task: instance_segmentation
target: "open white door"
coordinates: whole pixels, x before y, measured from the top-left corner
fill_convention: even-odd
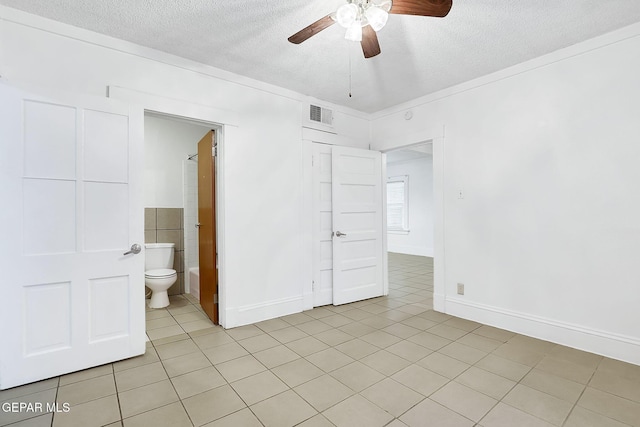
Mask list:
[[[382,181],[382,156],[380,152],[333,146],[332,151],[332,196],[333,238],[333,304],[337,305],[379,296],[385,292],[385,283],[384,212],[384,199]]]
[[[143,245],[142,154],[143,146],[143,111],[107,99],[64,96],[53,99],[36,96],[0,83],[0,193],[3,236],[0,242],[0,256],[3,274],[0,301],[0,390],[141,354],[145,352],[144,276],[144,253],[123,255],[135,244]]]

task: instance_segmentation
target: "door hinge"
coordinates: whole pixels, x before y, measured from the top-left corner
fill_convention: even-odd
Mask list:
[[[312,156],[312,168],[314,165],[314,156]]]
[[[214,304],[218,304],[218,294],[214,294]]]
[[[312,280],[312,291],[315,291],[315,282],[316,281]]]

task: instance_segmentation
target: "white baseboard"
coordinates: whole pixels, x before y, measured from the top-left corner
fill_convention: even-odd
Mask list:
[[[255,323],[291,314],[303,312],[304,306],[304,296],[285,298],[252,305],[247,305],[239,307],[231,307],[226,310],[226,317],[225,328],[231,328]]]
[[[458,317],[518,333],[524,335],[552,342],[634,364],[640,365],[640,340],[635,338],[584,327],[554,320],[525,313],[512,311],[496,307],[463,301],[459,298],[444,298],[440,294],[437,299],[434,294],[434,308],[438,299],[438,306],[436,310]]]
[[[444,313],[446,308],[445,303],[445,297],[443,294],[435,293],[434,291],[433,300],[433,309],[436,311]]]
[[[402,254],[422,256],[433,257],[434,255],[434,249],[426,247],[419,246],[403,245],[396,245],[388,243],[388,252],[398,253]]]

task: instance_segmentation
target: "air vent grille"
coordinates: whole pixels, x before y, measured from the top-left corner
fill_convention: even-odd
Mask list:
[[[310,120],[314,122],[321,123],[327,125],[332,126],[332,110],[331,110],[314,105],[310,105],[309,116]]]

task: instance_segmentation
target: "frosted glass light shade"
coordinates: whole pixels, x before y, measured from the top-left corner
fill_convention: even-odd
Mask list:
[[[352,25],[348,28],[347,29],[345,35],[345,39],[353,41],[358,41],[358,42],[362,40],[362,26],[360,21],[356,21],[352,23]]]
[[[343,27],[348,29],[356,21],[358,14],[358,6],[352,3],[341,6],[336,13],[336,19],[339,25]]]
[[[365,11],[365,15],[369,24],[376,32],[382,29],[386,25],[388,18],[388,13],[382,9],[376,6],[371,6]]]

